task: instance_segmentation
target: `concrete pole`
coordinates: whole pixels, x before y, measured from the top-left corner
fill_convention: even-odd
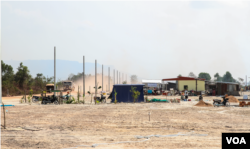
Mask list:
[[[118,69],[117,71],[117,85],[118,83]]]
[[[108,90],[110,93],[110,67],[108,67]]]
[[[95,60],[95,98],[97,95],[97,60]]]
[[[104,89],[103,84],[103,64],[102,66],[102,91],[104,91],[104,90],[103,87]]]
[[[83,93],[85,96],[85,56],[83,56]]]
[[[2,103],[2,79],[0,79],[0,90],[1,88],[0,95],[0,103]],[[0,70],[2,70],[1,65],[0,66]],[[0,76],[2,76],[1,71],[0,72]],[[1,59],[1,54],[0,57]]]
[[[54,90],[56,90],[56,47],[54,47]],[[56,92],[54,92],[54,96],[56,96]]]

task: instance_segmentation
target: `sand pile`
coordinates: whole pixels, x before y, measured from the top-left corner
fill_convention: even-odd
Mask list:
[[[232,102],[237,102],[238,103],[239,102],[238,99],[231,95],[232,96],[229,96],[225,97],[230,99],[227,101]],[[223,101],[223,100],[222,99],[222,101]]]
[[[214,106],[212,104],[204,102],[203,100],[199,101],[195,106],[205,107],[209,107]]]

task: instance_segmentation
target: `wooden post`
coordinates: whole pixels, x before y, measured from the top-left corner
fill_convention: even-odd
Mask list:
[[[150,122],[150,117],[151,113],[149,111],[149,120]]]
[[[60,96],[59,101],[60,99],[59,104],[62,104],[62,98],[63,94],[61,90],[60,92]]]
[[[4,103],[2,103],[3,107],[4,119],[4,129],[6,129],[6,121],[5,112],[5,108]]]
[[[24,94],[25,98],[25,104],[26,102],[26,89],[24,89],[24,92],[25,96]]]

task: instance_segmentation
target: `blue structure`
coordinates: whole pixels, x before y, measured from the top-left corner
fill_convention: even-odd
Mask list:
[[[116,100],[117,98],[117,102],[133,102],[132,92],[130,92],[132,86],[137,88],[135,89],[140,92],[140,95],[138,99],[138,102],[144,102],[144,97],[143,88],[144,84],[120,84],[118,85],[113,85],[113,89],[111,94],[110,97],[112,97],[111,103],[112,102],[114,102],[115,98],[114,91],[115,89],[117,93]]]

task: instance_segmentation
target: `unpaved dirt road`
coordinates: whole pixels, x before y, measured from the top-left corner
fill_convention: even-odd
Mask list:
[[[56,148],[56,149],[77,147],[77,149],[90,148],[94,144],[98,144],[95,148],[115,149],[120,148],[138,149],[151,148],[167,148],[171,149],[182,148],[189,148],[206,149],[221,148],[221,138],[222,132],[250,132],[250,108],[230,107],[198,107],[194,106],[198,101],[194,101],[177,103],[135,103],[101,104],[97,105],[89,104],[90,98],[86,99],[86,104],[56,105],[22,104],[18,103],[19,98],[8,100],[6,96],[3,102],[17,104],[13,107],[6,107],[7,113],[6,112],[7,122],[7,129],[1,128],[1,147],[10,149],[25,148]],[[179,134],[177,133],[188,134],[187,135],[168,137],[151,137],[147,140],[146,138],[137,138],[134,136],[164,135]],[[214,97],[204,97],[204,101],[211,103]],[[122,141],[133,141],[116,144],[99,144],[101,143],[114,143]],[[1,114],[1,123],[3,126],[3,114]],[[192,99],[198,99],[198,97],[189,97]],[[151,113],[149,122],[149,111]],[[204,136],[197,135],[202,133]],[[158,97],[163,99],[164,97]]]

